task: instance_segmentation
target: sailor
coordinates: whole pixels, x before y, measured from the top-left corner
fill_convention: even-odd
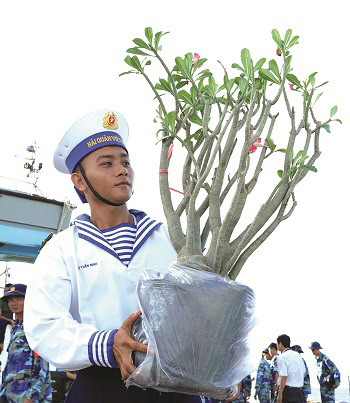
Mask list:
[[[23,309],[27,286],[24,284],[12,284],[2,298],[2,299],[8,303],[11,310],[15,315],[15,323],[11,330],[10,341],[8,347],[8,355],[6,365],[2,375],[2,384],[0,390],[0,402],[17,403],[47,403],[52,402],[52,391],[49,367],[49,363],[29,348],[23,325]]]
[[[307,403],[308,399],[308,395],[311,394],[311,390],[310,377],[307,365],[303,357],[302,357],[306,370],[304,376],[304,384],[302,390],[303,388],[304,399],[304,403]],[[300,354],[304,353],[300,345],[293,345],[291,348],[291,350],[298,352]]]
[[[77,377],[68,394],[66,402],[100,403],[105,402],[142,403],[171,402],[183,403],[201,402],[200,397],[174,393],[161,393],[153,389],[126,388],[123,381],[127,379],[135,369],[132,359],[132,351],[147,352],[147,346],[137,342],[131,337],[131,327],[140,315],[135,293],[137,280],[143,268],[167,268],[170,262],[177,258],[165,226],[138,210],[128,210],[127,203],[133,192],[134,174],[126,144],[128,136],[128,124],[120,113],[110,110],[100,110],[89,114],[77,121],[68,131],[59,144],[54,155],[54,165],[61,172],[71,175],[71,179],[82,202],[90,204],[91,214],[78,216],[70,227],[52,238],[43,248],[35,263],[34,271],[35,277],[28,289],[25,309],[26,333],[30,346],[37,352],[55,366],[70,371],[77,371]]]
[[[341,376],[340,378],[340,373],[335,364],[324,354],[320,350],[322,348],[319,342],[313,341],[309,348],[312,352],[315,357],[318,375],[317,376],[320,385],[320,389],[321,399],[322,403],[335,403],[335,390],[340,384]]]
[[[256,380],[255,387],[255,391],[254,398],[256,401],[257,397],[261,403],[269,403],[271,400],[271,391],[272,375],[270,365],[267,360],[271,360],[272,358],[267,348],[262,351],[262,357],[259,363]]]

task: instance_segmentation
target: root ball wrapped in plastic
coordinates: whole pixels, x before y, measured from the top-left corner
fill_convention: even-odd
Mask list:
[[[152,388],[163,391],[210,396],[219,400],[224,400],[235,395],[239,382],[254,370],[248,345],[248,336],[255,323],[254,315],[255,305],[254,293],[249,287],[212,273],[203,265],[199,271],[174,261],[164,273],[149,269],[143,271],[137,286],[137,296],[143,316],[135,324],[133,330],[133,338],[149,345],[147,354],[135,352],[134,358],[137,369],[126,382],[127,386],[135,385],[142,388]],[[200,263],[193,261],[191,267],[198,267]]]

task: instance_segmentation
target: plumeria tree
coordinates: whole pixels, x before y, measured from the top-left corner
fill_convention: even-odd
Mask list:
[[[320,155],[320,136],[322,131],[330,131],[330,122],[341,120],[333,118],[337,111],[337,106],[332,107],[329,119],[319,120],[313,106],[322,94],[319,89],[328,82],[316,84],[316,73],[312,73],[302,82],[293,74],[291,49],[298,43],[299,37],[292,35],[292,30],[288,29],[283,38],[275,28],[272,32],[272,37],[277,47],[277,57],[268,61],[264,58],[254,62],[248,49],[241,50],[240,63],[233,63],[230,72],[222,64],[223,78],[216,79],[210,70],[203,67],[207,60],[189,52],[183,57],[175,57],[175,64],[170,68],[160,55],[162,48],[160,41],[167,32],[155,32],[149,26],[145,31],[145,39],[135,38],[125,61],[132,69],[120,75],[136,73],[143,76],[152,90],[158,105],[156,118],[160,125],[157,135],[161,144],[159,177],[161,198],[172,242],[181,260],[195,259],[211,268],[215,273],[235,279],[250,256],[275,230],[282,222],[291,216],[297,204],[295,193],[297,185],[311,173],[318,172],[314,164]],[[254,217],[244,225],[244,230],[236,231],[248,199],[262,176],[263,164],[278,153],[284,153],[284,161],[276,176],[268,178],[269,189],[264,203],[258,208]],[[175,142],[180,143],[186,151],[186,156],[182,169],[182,200],[175,207],[169,185],[168,170],[171,159],[172,147]],[[274,127],[279,114],[283,109],[287,111],[290,126],[286,130],[286,142],[278,149],[273,139]],[[164,69],[164,77],[153,83],[148,73],[151,58],[155,58]],[[291,91],[299,93],[297,108],[291,105],[290,98]],[[181,223],[186,216],[186,229]]]

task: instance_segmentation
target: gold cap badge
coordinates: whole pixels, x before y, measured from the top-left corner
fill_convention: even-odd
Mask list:
[[[104,117],[104,120],[103,127],[109,129],[114,130],[118,129],[119,125],[118,124],[118,120],[115,113],[112,112],[112,113],[107,112]]]
[[[10,292],[15,291],[15,287],[11,287],[9,291],[12,291]]]

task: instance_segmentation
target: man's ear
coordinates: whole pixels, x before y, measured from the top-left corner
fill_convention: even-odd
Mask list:
[[[80,192],[84,192],[87,188],[85,181],[80,173],[73,172],[71,176],[71,179],[74,185]]]

